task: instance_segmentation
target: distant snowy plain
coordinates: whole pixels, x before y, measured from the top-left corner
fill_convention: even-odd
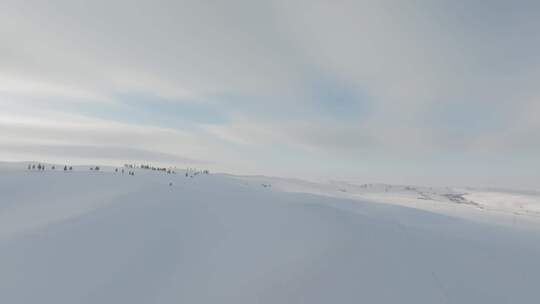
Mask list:
[[[0,303],[311,303],[540,303],[540,193],[533,191],[439,188],[374,184],[356,185],[340,182],[322,184],[268,177],[249,177],[215,174],[186,177],[181,169],[175,174],[136,169],[134,176],[114,172],[113,167],[91,172],[86,166],[74,167],[74,172],[60,170],[39,172],[26,170],[26,164],[0,163]]]

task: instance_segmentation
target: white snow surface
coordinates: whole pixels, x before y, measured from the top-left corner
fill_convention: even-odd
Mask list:
[[[181,171],[175,174],[135,169],[135,176],[123,175],[107,167],[96,173],[81,165],[69,173],[62,170],[26,171],[26,164],[0,164],[0,303],[311,303],[540,303],[540,246],[539,193],[523,192],[382,185],[355,185],[337,182],[322,184],[275,178],[203,174],[190,178]]]

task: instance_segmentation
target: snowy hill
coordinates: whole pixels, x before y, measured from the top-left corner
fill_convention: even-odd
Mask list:
[[[397,205],[414,208],[465,219],[499,225],[510,226],[514,228],[530,228],[536,230],[540,229],[540,191],[523,191],[503,189],[461,188],[443,187],[428,187],[405,185],[371,184],[363,184],[359,185],[343,182],[316,183],[299,180],[260,176],[235,176],[229,175],[229,177],[239,179],[248,184],[255,186],[259,184],[281,191],[299,193],[308,193],[332,197]]]
[[[537,286],[540,281],[540,226],[538,218],[538,195],[534,193],[503,193],[485,190],[429,188],[385,185],[353,185],[342,183],[319,184],[285,179],[204,174],[189,178],[180,171],[176,174],[135,169],[135,176],[114,172],[113,167],[91,172],[87,167],[75,167],[72,172],[60,170],[27,171],[24,164],[0,164],[0,303],[365,303],[537,303],[540,299]]]

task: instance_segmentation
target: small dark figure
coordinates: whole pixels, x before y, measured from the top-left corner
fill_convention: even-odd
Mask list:
[[[121,172],[123,175],[125,173],[124,169],[122,169]]]
[[[172,182],[171,183],[170,181],[169,186],[172,186]]]
[[[53,170],[55,170],[55,166],[54,165],[50,168]]]
[[[72,167],[71,165],[69,168],[69,169],[71,172],[73,168]]]
[[[35,170],[36,167],[34,163],[32,166],[32,170]]]
[[[115,172],[117,173],[118,172],[118,168],[115,168]]]
[[[31,165],[29,163],[28,167],[28,170],[31,170]]]
[[[64,171],[67,171],[68,169],[67,165],[64,166]]]

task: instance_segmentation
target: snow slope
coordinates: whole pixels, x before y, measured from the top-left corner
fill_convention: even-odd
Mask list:
[[[495,189],[431,187],[379,184],[365,184],[359,185],[342,182],[316,183],[299,180],[260,176],[226,176],[238,179],[249,185],[265,185],[275,190],[298,193],[308,193],[346,199],[384,203],[414,208],[465,219],[477,222],[486,222],[492,224],[507,226],[514,228],[540,230],[540,191],[523,191]]]
[[[257,178],[239,178],[223,175],[202,175],[187,179],[182,173],[171,175],[150,171],[137,171],[135,176],[121,175],[106,167],[98,173],[79,166],[72,172],[55,171],[27,172],[21,164],[0,164],[0,303],[318,303],[538,303],[540,296],[537,286],[540,281],[540,232],[534,229],[523,229],[480,222],[408,207],[335,196],[285,192],[270,184],[262,185]]]

